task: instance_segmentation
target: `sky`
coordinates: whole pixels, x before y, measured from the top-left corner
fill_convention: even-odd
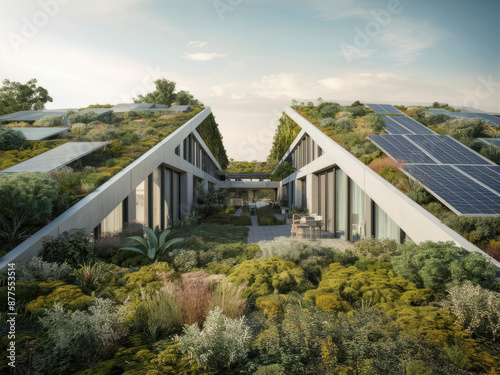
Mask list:
[[[152,91],[155,79],[164,78],[177,82],[177,90],[186,90],[212,109],[220,128],[228,156],[237,160],[266,160],[281,111],[293,100],[316,103],[318,98],[349,104],[356,100],[371,103],[406,104],[429,104],[435,101],[500,113],[500,0],[307,0],[26,0],[20,1],[0,0],[0,78],[24,83],[35,77],[54,99],[46,108],[86,107],[91,104],[114,104],[132,101],[132,97]]]

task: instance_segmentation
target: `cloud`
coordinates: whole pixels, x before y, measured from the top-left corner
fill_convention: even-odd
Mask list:
[[[187,44],[188,47],[197,48],[201,48],[207,45],[208,44],[207,42],[197,41],[192,41]]]
[[[371,6],[360,1],[354,0],[312,0],[311,5],[312,9],[315,10],[320,18],[328,20],[335,20],[343,18],[349,18],[353,17],[360,18],[369,18],[369,13]]]
[[[319,88],[316,84],[310,85],[312,84],[298,74],[278,73],[279,74],[265,75],[258,82],[254,82],[250,85],[253,89],[255,95],[275,99],[280,97],[299,98],[310,97],[308,96],[318,97],[313,93]]]
[[[185,60],[200,61],[207,61],[212,60],[218,58],[223,58],[227,56],[229,54],[209,53],[185,53],[184,56]]]

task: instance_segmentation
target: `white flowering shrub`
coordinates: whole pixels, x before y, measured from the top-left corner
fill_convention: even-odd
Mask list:
[[[243,318],[232,319],[225,316],[220,308],[216,307],[215,309],[209,312],[202,331],[196,323],[183,329],[183,334],[179,337],[180,347],[183,352],[194,356],[199,366],[211,371],[217,372],[229,369],[236,366],[240,362],[246,359],[251,338],[250,333],[250,329],[244,322]]]
[[[18,265],[16,272],[17,281],[38,281],[61,280],[65,280],[69,278],[73,270],[66,262],[60,263],[45,262],[41,258],[35,257],[29,261]]]
[[[262,253],[261,257],[265,259],[273,257],[277,257],[284,260],[296,262],[297,263],[314,255],[326,255],[329,251],[325,248],[321,248],[307,240],[301,239],[292,239],[285,237],[279,237],[271,241],[264,241],[258,242]]]
[[[471,283],[467,283],[462,285],[453,287],[448,290],[450,307],[453,312],[457,317],[466,332],[479,338],[490,339],[496,342],[500,341],[500,293],[485,289],[477,285]]]

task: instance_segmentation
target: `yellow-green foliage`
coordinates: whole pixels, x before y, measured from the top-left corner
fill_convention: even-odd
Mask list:
[[[125,273],[115,272],[109,281],[110,283],[108,287],[104,288],[100,294],[101,297],[111,298],[119,303],[123,303],[129,296],[132,301],[140,300],[141,292],[148,294],[151,294],[160,289],[163,285],[161,275],[171,270],[166,262],[159,262],[159,263],[146,266],[135,272],[129,272]]]
[[[87,370],[76,373],[75,375],[107,375],[111,374],[134,375],[197,375],[202,373],[198,368],[195,360],[187,357],[180,351],[178,342],[170,343],[166,349],[157,354],[148,350],[146,346],[141,346],[130,348],[120,348],[113,359],[101,362]]]
[[[85,309],[91,304],[94,298],[86,295],[76,286],[72,285],[66,285],[64,282],[58,281],[44,283],[43,282],[39,284],[41,293],[44,294],[49,291],[52,290],[49,295],[40,295],[37,299],[30,302],[26,307],[26,311],[28,311],[34,316],[40,316],[44,313],[45,309],[51,308],[55,302],[59,303],[66,309],[74,311],[80,309]]]
[[[256,301],[256,307],[260,310],[266,315],[270,317],[276,318],[280,318],[283,314],[285,305],[288,299],[288,295],[278,294],[273,294],[261,297],[258,297]]]
[[[352,310],[350,304],[342,300],[337,296],[333,294],[323,294],[325,295],[320,295],[316,297],[316,305],[320,310],[330,312],[347,312]]]
[[[308,285],[304,276],[304,271],[292,262],[288,261],[284,261],[276,257],[263,260],[261,259],[254,259],[245,261],[236,266],[228,279],[232,282],[239,285],[246,281],[248,284],[243,296],[246,297],[252,294],[256,296],[263,296],[274,293],[287,293],[294,290],[298,291],[302,291],[306,289]]]
[[[384,269],[379,269],[372,271],[362,271],[355,267],[346,268],[338,263],[331,263],[328,271],[324,274],[317,290],[306,291],[305,298],[307,302],[315,303],[319,308],[317,297],[328,295],[332,297],[327,299],[323,298],[320,299],[322,309],[326,311],[334,311],[337,305],[343,312],[348,307],[344,304],[337,304],[338,300],[347,302],[351,305],[361,300],[368,302],[374,305],[385,302],[397,301],[403,293],[409,290],[415,289],[414,284],[400,277],[396,277],[390,270]],[[331,301],[331,305],[327,304]]]

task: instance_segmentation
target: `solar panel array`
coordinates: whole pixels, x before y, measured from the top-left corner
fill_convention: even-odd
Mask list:
[[[386,123],[386,130],[391,134],[436,134],[431,130],[417,121],[407,116],[380,116]]]
[[[429,108],[429,112],[433,114],[443,114],[453,118],[478,118],[488,124],[492,126],[500,126],[500,118],[498,118],[489,114],[483,113],[459,112],[451,112],[444,109],[438,108]]]
[[[15,165],[9,168],[0,171],[0,174],[26,172],[32,172],[49,173],[78,159],[107,145],[110,142],[68,142],[60,146],[45,152],[37,156]]]
[[[24,134],[27,140],[31,141],[35,141],[42,140],[53,137],[61,133],[65,132],[70,128],[62,127],[11,127],[7,129],[20,131]]]
[[[465,175],[455,167],[450,165],[412,165],[405,167],[406,171],[419,181],[434,195],[439,199],[444,202],[456,212],[462,215],[473,216],[500,215],[500,195],[483,186]]]
[[[477,138],[481,141],[489,145],[493,144],[494,147],[496,147],[500,148],[500,138]]]
[[[81,113],[93,112],[100,114],[110,111],[117,112],[146,111],[167,111],[165,110],[185,112],[190,111],[191,107],[187,105],[183,106],[176,106],[168,107],[170,106],[148,103],[121,103],[123,104],[118,104],[111,108],[92,108],[81,111]],[[0,121],[9,121],[13,122],[18,121],[36,121],[46,116],[57,117],[62,117],[69,110],[73,110],[74,112],[78,112],[78,108],[69,108],[67,109],[59,109],[36,111],[21,111],[1,116],[0,117]]]
[[[380,116],[386,123],[386,129],[391,135],[370,135],[369,138],[385,153],[399,163],[399,167],[408,175],[422,184],[426,189],[458,215],[475,216],[500,216],[500,167],[464,145],[450,136],[437,134],[409,117],[405,116]],[[446,110],[436,109],[433,113],[441,113]]]
[[[392,105],[382,104],[365,104],[373,111],[378,114],[394,114],[403,115],[403,113],[393,106]]]

